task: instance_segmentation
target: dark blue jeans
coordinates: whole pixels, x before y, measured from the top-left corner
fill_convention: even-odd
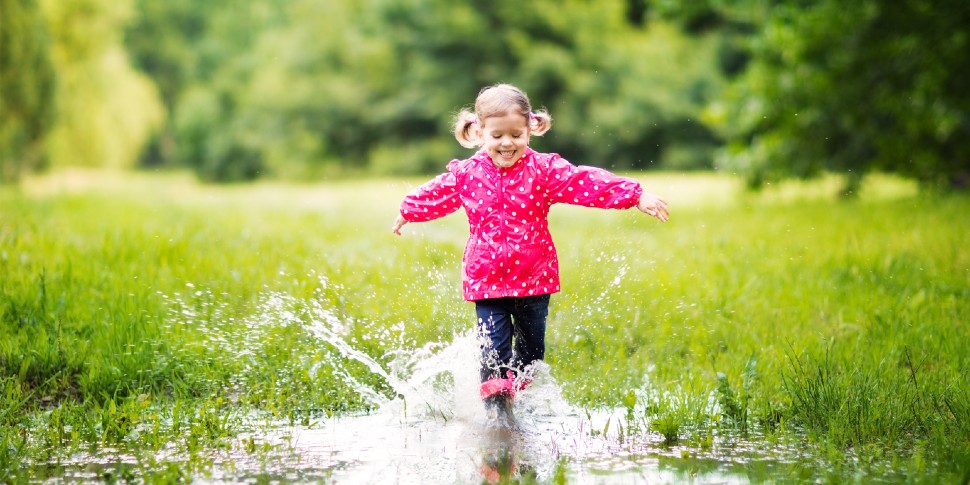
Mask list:
[[[513,297],[476,300],[476,311],[478,319],[477,328],[480,339],[481,359],[481,382],[497,377],[505,378],[510,369],[516,374],[534,362],[544,358],[545,346],[544,342],[550,294],[525,297]]]

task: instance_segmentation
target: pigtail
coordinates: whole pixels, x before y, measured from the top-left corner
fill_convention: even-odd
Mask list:
[[[461,146],[468,148],[475,148],[480,145],[480,141],[478,137],[475,133],[475,126],[478,122],[477,116],[468,109],[463,109],[458,114],[455,121],[454,132],[455,137]]]
[[[545,110],[541,110],[529,113],[529,117],[530,135],[537,136],[541,136],[547,132],[551,128],[552,118]]]

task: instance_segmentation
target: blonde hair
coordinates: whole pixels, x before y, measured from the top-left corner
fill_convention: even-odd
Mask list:
[[[456,116],[454,130],[455,137],[461,145],[467,148],[475,148],[481,145],[482,140],[474,134],[473,125],[483,123],[486,118],[504,115],[511,110],[523,115],[527,120],[530,135],[541,136],[551,128],[552,118],[545,110],[533,111],[527,95],[521,89],[509,84],[496,84],[482,89],[477,96],[474,107],[474,112],[467,108],[461,110]]]

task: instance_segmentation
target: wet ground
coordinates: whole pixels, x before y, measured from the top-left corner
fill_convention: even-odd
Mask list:
[[[515,424],[508,426],[488,416],[478,395],[477,343],[471,335],[457,336],[452,340],[402,352],[388,365],[383,365],[352,346],[340,335],[340,321],[324,308],[317,309],[309,322],[295,320],[286,297],[267,298],[266,311],[251,323],[252,335],[240,335],[232,347],[250,353],[261,339],[262,323],[305,325],[311,334],[337,351],[341,359],[324,364],[337,367],[347,360],[362,364],[398,393],[395,399],[354,381],[358,393],[376,408],[368,415],[325,418],[300,427],[252,416],[245,431],[224,448],[201,452],[212,466],[173,477],[198,483],[491,483],[511,480],[526,483],[720,483],[850,481],[878,482],[899,479],[891,469],[863,471],[863,475],[830,471],[797,437],[769,438],[756,432],[740,434],[715,427],[704,441],[686,439],[670,444],[658,433],[650,430],[646,411],[635,408],[633,420],[627,409],[585,410],[569,405],[543,362],[535,370],[533,383],[517,395],[512,409]],[[95,454],[82,453],[48,464],[34,464],[31,475],[36,483],[139,480],[146,459],[102,449]],[[161,465],[182,463],[189,459],[182,450],[163,450],[149,460]]]
[[[461,404],[454,402],[446,409],[411,405],[410,412],[402,399],[389,401],[374,414],[326,419],[302,427],[267,422],[238,437],[229,450],[212,451],[213,467],[190,478],[196,483],[494,483],[505,480],[545,483],[742,483],[812,479],[811,461],[797,446],[769,445],[762,439],[744,439],[726,436],[715,437],[710,446],[667,445],[659,434],[624,430],[624,410],[590,412],[571,407],[562,399],[554,382],[541,378],[516,398],[514,426],[506,426],[489,417],[474,397]],[[105,477],[124,477],[135,465],[133,456],[104,454],[94,455],[81,454],[48,469],[46,483],[101,480]],[[178,461],[179,455],[164,456],[160,459]]]

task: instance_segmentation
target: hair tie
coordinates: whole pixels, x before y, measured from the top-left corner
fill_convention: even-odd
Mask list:
[[[535,120],[539,119],[535,112],[531,112],[531,110],[529,114],[530,119]]]

